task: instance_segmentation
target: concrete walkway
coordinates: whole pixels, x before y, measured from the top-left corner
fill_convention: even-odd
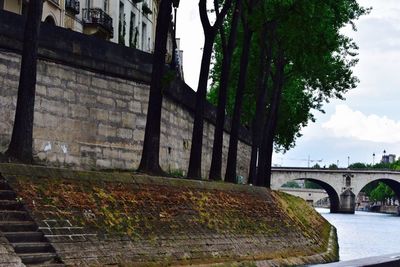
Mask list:
[[[399,267],[400,265],[400,251],[399,253],[373,257],[366,258],[348,261],[339,262],[327,264],[313,265],[311,266],[316,267]]]

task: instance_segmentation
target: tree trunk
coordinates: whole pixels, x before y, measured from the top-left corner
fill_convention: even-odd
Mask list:
[[[261,143],[263,128],[259,125],[264,125],[265,117],[265,113],[267,98],[267,93],[268,79],[271,67],[272,55],[272,38],[269,38],[269,44],[267,40],[268,34],[273,35],[273,29],[269,32],[269,25],[265,24],[263,28],[262,37],[261,35],[260,56],[261,54],[260,71],[258,77],[257,88],[256,109],[254,117],[252,123],[252,142],[251,157],[249,169],[249,176],[248,183],[251,184],[255,183],[257,172],[257,161],[259,150]]]
[[[161,111],[162,109],[162,79],[164,75],[166,48],[167,38],[169,26],[171,22],[172,3],[171,0],[161,0],[156,29],[155,48],[153,58],[153,63],[151,81],[149,100],[145,133],[141,162],[140,161],[139,171],[154,175],[163,175],[164,173],[159,164],[160,136]]]
[[[240,120],[244,91],[246,84],[247,74],[247,70],[249,58],[250,46],[253,32],[246,26],[244,32],[244,36],[243,45],[240,63],[240,70],[237,90],[236,91],[234,111],[232,119],[232,123],[230,135],[228,155],[226,172],[225,177],[225,181],[228,182],[235,183],[236,181],[237,152],[238,142],[238,136],[240,124]]]
[[[265,186],[270,188],[271,170],[271,164],[273,148],[273,143],[277,124],[278,116],[278,112],[282,94],[284,78],[284,70],[285,64],[282,50],[278,52],[278,57],[275,64],[276,68],[276,73],[273,80],[273,94],[268,116],[264,126],[262,143],[259,156],[259,163],[257,173],[256,185],[261,186]]]
[[[215,23],[211,26],[207,13],[207,0],[199,0],[199,6],[200,20],[201,20],[204,32],[205,40],[203,52],[198,87],[196,95],[196,107],[195,114],[192,137],[192,141],[188,172],[187,177],[194,179],[201,179],[201,172],[203,128],[204,123],[203,119],[204,107],[206,99],[207,85],[209,73],[212,51],[214,41],[217,31],[221,26],[224,18],[231,6],[232,0],[226,0],[223,5],[221,12],[217,11]],[[218,2],[214,2],[214,6],[215,10],[218,10]]]
[[[213,44],[215,34],[210,34],[211,38],[206,35],[203,51],[199,81],[198,87],[196,95],[196,105],[195,114],[192,137],[192,142],[190,156],[189,167],[187,177],[194,179],[201,179],[201,167],[202,155],[203,133],[203,129],[204,123],[203,118],[205,101],[206,101],[207,84],[210,66]]]
[[[5,153],[7,158],[17,160],[24,163],[33,163],[33,150],[32,146],[33,142],[33,132],[34,110],[37,68],[37,61],[38,39],[40,31],[40,25],[42,16],[43,6],[42,0],[30,0],[28,8],[28,12],[25,24],[24,33],[23,46],[20,75],[19,79],[18,94],[15,117],[12,133],[11,141],[7,150]]]
[[[229,80],[232,57],[233,52],[236,44],[237,35],[237,31],[241,6],[241,0],[237,0],[236,3],[235,10],[233,14],[228,42],[229,43],[225,44],[225,38],[222,38],[223,34],[223,29],[221,29],[221,38],[223,49],[223,57],[219,91],[218,94],[217,117],[214,133],[213,149],[212,154],[212,158],[209,176],[209,180],[222,180],[222,176],[221,172],[222,166],[223,133],[225,121],[225,110],[227,99],[227,95]]]

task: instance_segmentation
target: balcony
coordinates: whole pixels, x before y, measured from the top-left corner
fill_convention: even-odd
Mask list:
[[[79,0],[65,0],[65,7],[66,11],[68,11],[76,15],[80,13],[80,4]]]
[[[88,34],[96,35],[103,38],[108,39],[113,37],[113,33],[112,18],[105,12],[99,8],[90,8],[88,9],[82,9],[83,15],[83,21],[85,29],[83,30]]]
[[[50,2],[58,6],[59,6],[60,2],[59,4],[59,0],[49,0],[49,2]]]

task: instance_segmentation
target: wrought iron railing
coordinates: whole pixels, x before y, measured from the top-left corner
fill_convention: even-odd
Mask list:
[[[79,0],[65,0],[65,9],[68,11],[72,12],[74,14],[79,14],[80,12],[80,4]]]
[[[106,12],[99,8],[90,8],[88,9],[82,9],[83,15],[83,20],[84,24],[93,24],[98,25],[102,27],[111,34],[111,38],[113,34],[112,18],[106,13]]]
[[[50,2],[52,2],[57,5],[61,4],[59,2],[61,1],[57,0],[50,0]]]

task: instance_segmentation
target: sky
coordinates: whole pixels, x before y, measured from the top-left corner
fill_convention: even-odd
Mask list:
[[[388,154],[395,154],[400,157],[400,33],[400,5],[398,0],[358,0],[359,4],[365,7],[372,7],[371,13],[362,17],[356,22],[357,32],[352,31],[350,27],[343,29],[343,33],[353,38],[359,47],[359,62],[353,70],[360,81],[357,87],[345,95],[346,101],[334,100],[324,106],[325,114],[314,112],[317,121],[308,125],[301,132],[303,136],[298,139],[295,147],[284,154],[275,153],[273,157],[273,165],[306,167],[318,163],[321,167],[339,163],[339,167],[347,167],[349,163],[360,162],[371,163],[380,161],[384,151]],[[177,17],[177,37],[181,39],[181,48],[184,52],[183,57],[184,74],[186,83],[196,90],[202,52],[203,40],[203,33],[198,13],[197,1],[181,1]]]

